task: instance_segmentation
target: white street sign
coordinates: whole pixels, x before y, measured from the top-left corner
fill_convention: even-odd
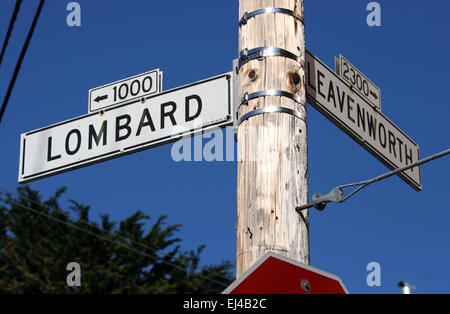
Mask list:
[[[341,54],[336,67],[336,71],[341,78],[345,81],[358,93],[374,107],[380,111],[381,111],[381,90],[345,58]]]
[[[145,102],[140,99],[130,103],[107,108],[99,112],[92,113],[40,129],[22,134],[21,139],[21,144],[19,174],[19,182],[24,183],[102,161],[110,159],[177,140],[181,137],[226,126],[233,125],[232,112],[232,91],[231,72],[201,81],[160,93],[161,94],[145,97]]]
[[[307,51],[306,56],[306,81],[308,102],[389,168],[393,170],[415,162],[419,160],[419,148],[417,144],[380,112],[373,107],[358,94],[353,92],[349,85],[316,57]],[[415,167],[399,174],[400,177],[417,191],[422,190],[420,167]]]
[[[95,112],[106,108],[115,105],[126,103],[132,100],[158,93],[162,91],[162,71],[156,69],[131,77],[89,90],[89,112]]]

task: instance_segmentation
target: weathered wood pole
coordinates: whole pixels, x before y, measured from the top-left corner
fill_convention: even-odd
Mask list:
[[[296,55],[298,59],[276,55],[249,61],[242,65],[239,71],[239,98],[259,91],[278,90],[288,92],[296,96],[263,96],[255,98],[240,106],[238,113],[238,118],[259,108],[274,106],[297,110],[297,116],[283,112],[273,112],[256,115],[242,122],[237,130],[238,154],[237,202],[237,242],[236,273],[237,279],[261,257],[269,250],[309,265],[309,220],[307,210],[301,216],[294,210],[297,205],[306,203],[308,198],[308,178],[305,75],[304,66],[305,55],[304,8],[303,0],[240,0],[239,11],[239,19],[246,13],[267,8],[283,8],[292,11],[293,15],[286,11],[280,12],[257,14],[239,27],[239,52],[261,47],[278,47]]]

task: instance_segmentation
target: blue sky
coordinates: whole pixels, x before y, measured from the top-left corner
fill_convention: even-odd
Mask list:
[[[20,134],[88,113],[88,89],[157,68],[164,70],[164,90],[169,89],[230,71],[232,59],[238,55],[237,22],[238,18],[238,0],[146,1],[81,0],[81,27],[69,27],[66,23],[68,1],[49,0],[45,5],[0,128],[0,186],[12,190],[17,188]],[[366,23],[368,0],[333,1],[329,0],[305,0],[306,38],[307,48],[334,70],[334,57],[341,53],[381,88],[383,113],[419,144],[422,157],[450,148],[450,96],[448,92],[450,77],[450,43],[445,36],[450,30],[450,3],[444,0],[420,1],[380,1],[382,12],[382,27],[369,27]],[[418,293],[449,293],[450,268],[450,207],[447,202],[450,161],[447,157],[422,166],[423,192],[416,192],[396,176],[376,184],[360,192],[343,204],[330,204],[324,212],[312,211],[310,229],[311,265],[340,276],[351,293],[398,293],[397,283],[402,280],[415,284]],[[202,257],[202,263],[217,263],[223,260],[235,261],[236,179],[236,162],[173,162],[169,144],[30,183],[46,197],[63,185],[69,188],[64,200],[71,198],[92,206],[91,219],[106,213],[116,220],[122,219],[139,209],[155,218],[168,213],[170,224],[183,223],[181,235],[185,249],[192,249],[202,244],[207,245]],[[335,186],[371,178],[388,171],[382,164],[308,104],[309,160],[309,193],[325,193]],[[3,98],[38,1],[24,1],[0,71],[0,97]],[[366,264],[377,261],[381,266],[381,287],[366,286]],[[0,3],[0,38],[2,42],[16,1]]]

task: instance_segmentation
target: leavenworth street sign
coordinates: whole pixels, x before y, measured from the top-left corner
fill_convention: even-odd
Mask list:
[[[309,51],[306,51],[306,85],[308,102],[315,108],[372,154],[390,169],[394,170],[413,163],[419,160],[419,146],[401,130],[379,111],[357,93],[342,79]],[[397,175],[417,191],[422,190],[420,167],[414,167]]]
[[[21,142],[19,172],[19,182],[24,183],[77,168],[174,141],[184,136],[221,127],[232,125],[232,91],[231,72],[164,92],[159,94],[138,99],[130,103],[109,107],[98,112],[92,113],[26,133],[21,135]]]

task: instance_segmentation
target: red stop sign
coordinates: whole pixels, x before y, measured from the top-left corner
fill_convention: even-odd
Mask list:
[[[276,254],[269,251],[257,262],[223,292],[225,294],[348,294],[347,290],[339,277],[329,273]]]

